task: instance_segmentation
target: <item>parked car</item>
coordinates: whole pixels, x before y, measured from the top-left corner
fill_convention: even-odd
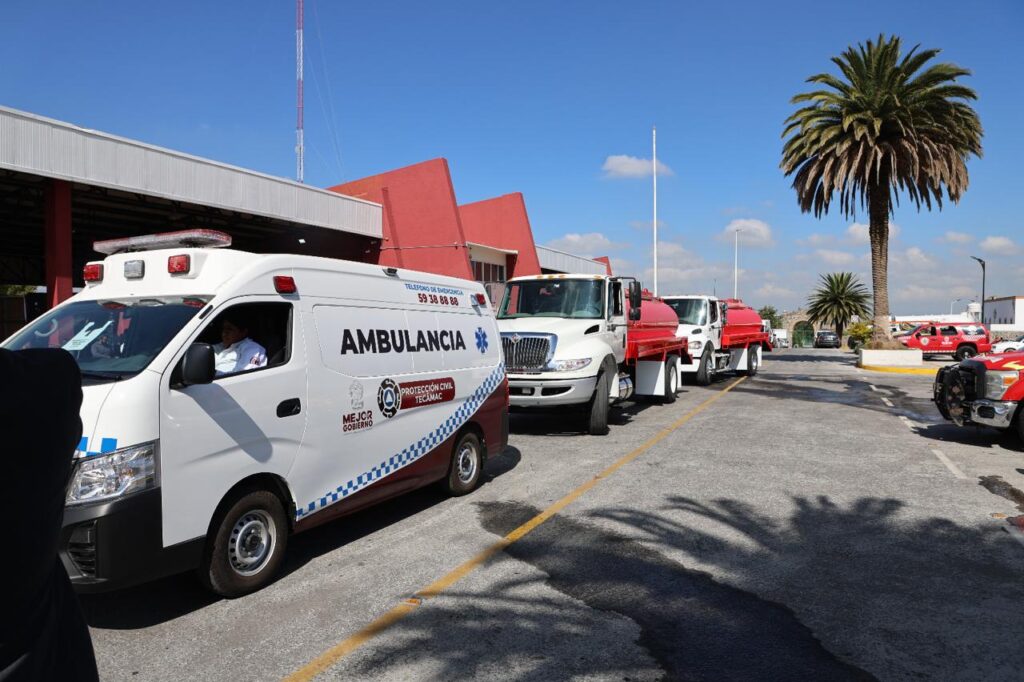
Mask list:
[[[958,360],[963,360],[992,350],[991,340],[987,329],[984,325],[974,322],[954,322],[950,323],[928,323],[920,325],[909,334],[896,339],[908,348],[920,349],[924,355],[951,354]]]
[[[1019,437],[1024,441],[1024,414],[1021,407],[1024,403],[1024,352],[984,355],[942,368],[937,372],[933,387],[933,399],[943,417],[959,426],[987,426],[1006,431],[1016,430]]]
[[[814,348],[841,348],[841,342],[839,336],[833,331],[818,331],[815,337],[814,344]]]
[[[992,344],[992,353],[1003,353],[1024,350],[1024,335],[1022,335],[1013,340],[1002,341]]]

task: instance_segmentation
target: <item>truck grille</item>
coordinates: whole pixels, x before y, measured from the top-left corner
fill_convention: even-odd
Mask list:
[[[533,371],[538,371],[547,364],[551,347],[550,336],[530,336],[512,333],[512,334],[502,335],[502,346],[505,364],[508,371],[522,370]]]

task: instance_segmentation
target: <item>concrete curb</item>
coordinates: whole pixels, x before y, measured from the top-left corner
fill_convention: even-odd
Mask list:
[[[868,365],[864,365],[859,368],[866,370],[879,372],[894,373],[929,376],[934,376],[939,368],[929,368],[892,367]]]

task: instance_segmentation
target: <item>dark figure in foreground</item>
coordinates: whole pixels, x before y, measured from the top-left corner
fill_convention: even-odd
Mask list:
[[[14,352],[0,349],[0,431],[3,441],[3,460],[0,464],[0,517],[5,523],[4,559],[0,562],[0,682],[47,680],[98,680],[96,665],[89,632],[65,569],[57,556],[66,490],[72,467],[72,457],[82,431],[79,414],[82,398],[79,370],[73,358],[64,350],[30,350]]]

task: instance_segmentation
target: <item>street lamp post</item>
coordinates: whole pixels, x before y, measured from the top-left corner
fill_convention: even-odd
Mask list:
[[[953,307],[955,303],[963,300],[962,298],[958,298],[952,301],[951,300],[950,309],[950,316],[952,316],[953,312]]]
[[[734,265],[734,294],[733,298],[738,300],[738,255],[739,233],[741,232],[741,228],[737,228],[735,231]]]
[[[981,323],[985,325],[985,297],[986,275],[986,263],[983,259],[973,256],[970,257],[976,261],[981,265],[983,276],[982,284],[981,307]]]

